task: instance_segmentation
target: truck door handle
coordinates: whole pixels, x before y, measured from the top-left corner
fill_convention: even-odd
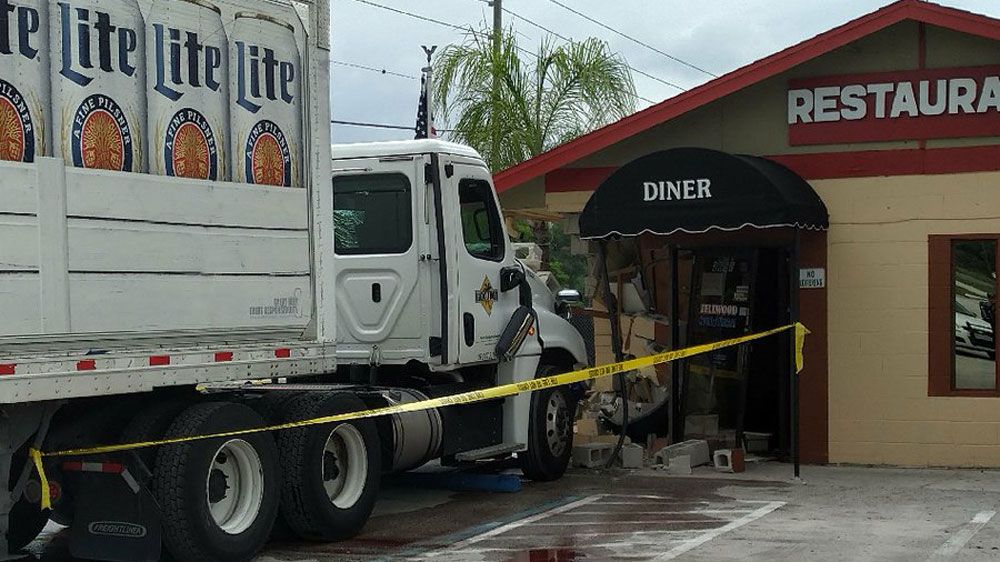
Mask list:
[[[371,287],[371,298],[374,303],[380,303],[382,299],[381,287],[380,283],[373,283]]]
[[[473,315],[469,313],[464,313],[463,318],[465,344],[470,347],[474,344],[475,338],[475,319]]]

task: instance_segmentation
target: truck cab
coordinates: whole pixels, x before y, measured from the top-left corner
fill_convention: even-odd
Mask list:
[[[434,139],[408,141],[333,145],[332,150],[337,302],[337,360],[342,367],[353,365],[377,374],[372,382],[395,383],[418,372],[429,380],[444,380],[474,388],[525,380],[570,369],[587,361],[581,334],[555,312],[555,298],[536,276],[515,258],[488,168],[478,153],[466,146]],[[498,411],[479,414],[498,421],[504,429],[491,439],[462,439],[493,450],[522,451],[530,444],[531,395],[522,395],[491,406]]]

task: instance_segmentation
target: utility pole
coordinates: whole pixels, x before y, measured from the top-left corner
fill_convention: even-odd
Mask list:
[[[492,6],[493,12],[492,54],[491,68],[492,72],[491,83],[491,93],[492,107],[489,113],[490,117],[487,125],[490,131],[490,155],[495,156],[500,153],[499,146],[502,141],[498,130],[499,126],[496,119],[496,112],[500,104],[500,71],[502,44],[502,0],[487,0],[488,5]]]
[[[500,42],[502,35],[502,0],[490,0],[489,4],[493,9],[493,45],[495,50],[499,52],[500,46]]]

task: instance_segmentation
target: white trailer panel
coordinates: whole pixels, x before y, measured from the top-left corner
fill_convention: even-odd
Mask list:
[[[5,320],[0,325],[0,404],[148,391],[158,387],[325,373],[334,369],[335,310],[328,127],[312,127],[295,135],[299,149],[301,189],[76,168],[73,163],[39,154],[33,163],[0,162],[0,306]],[[289,24],[287,52],[296,52],[300,121],[320,124],[329,121],[328,3],[324,1],[250,0],[217,0],[224,24],[230,26],[240,12],[259,12]],[[160,0],[137,0],[143,19]],[[171,1],[169,6],[180,8],[188,3]],[[89,6],[93,0],[73,0]],[[135,139],[148,146],[149,138]]]
[[[307,198],[306,190],[271,188],[69,168],[55,159],[39,159],[35,177],[24,173],[23,164],[1,164],[0,199],[14,202],[14,210],[0,213],[0,269],[8,278],[0,292],[9,320],[0,325],[0,337],[65,332],[82,334],[151,331],[160,333],[166,342],[173,330],[203,329],[210,340],[236,328],[259,328],[264,338],[269,331],[302,334],[310,320],[312,308]],[[48,292],[42,289],[44,281],[50,282]],[[47,325],[55,317],[64,320]]]

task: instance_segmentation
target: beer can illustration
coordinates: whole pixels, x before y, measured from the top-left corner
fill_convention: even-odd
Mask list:
[[[57,153],[75,167],[135,172],[143,172],[146,123],[145,78],[145,39],[143,19],[136,0],[52,0],[49,5],[50,16],[52,95],[55,142],[59,145]]]
[[[46,143],[48,132],[48,114],[51,109],[49,79],[49,44],[47,0],[0,0],[0,160],[33,162],[36,157],[46,155]]]
[[[233,144],[233,180],[254,184],[294,187],[300,186],[302,137],[301,62],[294,35],[294,28],[282,21],[262,14],[238,13],[233,24],[230,38],[231,114],[231,140]]]
[[[229,102],[228,43],[219,8],[203,0],[174,0],[155,2],[146,20],[147,101],[150,171],[155,174],[207,180],[228,180],[229,138]]]

